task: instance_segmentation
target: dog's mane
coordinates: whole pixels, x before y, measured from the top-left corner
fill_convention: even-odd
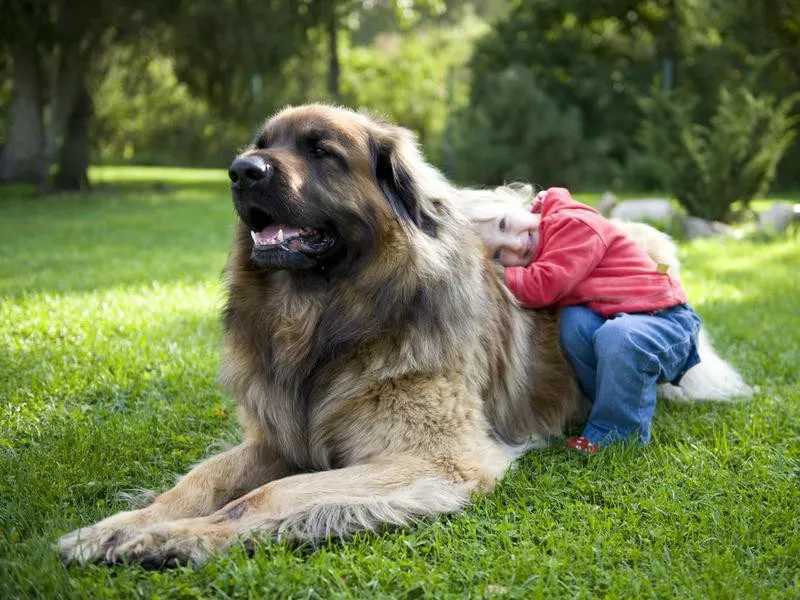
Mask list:
[[[410,131],[392,128],[393,166],[408,173],[420,210],[435,228],[435,235],[398,217],[391,249],[379,249],[352,277],[340,278],[282,272],[258,273],[249,262],[249,232],[241,227],[228,274],[230,297],[226,317],[228,345],[248,348],[237,354],[236,367],[223,367],[223,380],[238,397],[246,397],[253,376],[280,386],[297,404],[295,418],[306,422],[314,404],[323,405],[337,393],[336,379],[357,354],[365,372],[357,385],[412,374],[430,374],[460,370],[476,393],[485,398],[485,408],[500,437],[517,443],[522,433],[538,429],[555,430],[563,425],[564,407],[563,388],[550,385],[553,397],[530,408],[532,380],[547,378],[529,365],[515,363],[530,353],[522,350],[536,341],[535,316],[520,309],[502,281],[502,270],[492,262],[470,224],[470,205],[488,200],[520,204],[531,189],[508,187],[486,190],[462,189],[451,184],[439,171],[425,161]],[[558,349],[543,348],[539,363],[561,377]],[[249,376],[241,371],[242,355],[250,360]],[[549,328],[552,319],[543,317]],[[348,393],[355,392],[351,381]]]

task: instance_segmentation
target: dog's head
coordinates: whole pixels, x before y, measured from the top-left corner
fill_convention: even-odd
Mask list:
[[[283,110],[264,125],[252,145],[246,148],[231,164],[229,172],[234,205],[252,241],[251,262],[266,271],[285,270],[297,272],[333,270],[370,257],[378,244],[384,242],[400,229],[409,228],[427,236],[436,237],[436,217],[413,172],[420,169],[430,169],[421,157],[410,132],[345,109],[319,105],[308,105]]]

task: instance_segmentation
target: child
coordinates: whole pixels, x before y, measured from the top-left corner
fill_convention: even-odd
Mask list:
[[[559,324],[560,345],[592,407],[581,437],[568,439],[569,446],[583,452],[596,452],[598,448],[623,439],[647,444],[656,401],[656,384],[665,380],[676,384],[686,371],[700,361],[696,350],[700,319],[687,303],[681,283],[596,210],[572,199],[567,189],[553,188],[539,193],[528,211],[505,204],[488,207],[482,216],[472,208],[473,225],[494,256],[505,268],[506,285],[525,308],[562,307]]]

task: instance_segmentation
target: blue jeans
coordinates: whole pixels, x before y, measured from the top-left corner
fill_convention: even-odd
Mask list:
[[[559,330],[561,347],[577,378],[581,389],[593,405],[582,435],[599,446],[619,440],[630,440],[647,444],[651,437],[650,424],[655,410],[657,384],[663,382],[677,383],[688,369],[700,361],[696,350],[700,319],[687,304],[674,307],[650,313],[620,313],[607,319],[584,306],[565,307],[560,314]]]

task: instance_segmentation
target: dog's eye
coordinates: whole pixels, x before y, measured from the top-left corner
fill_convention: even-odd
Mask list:
[[[319,146],[313,146],[309,152],[310,155],[315,158],[322,158],[328,155],[328,152],[323,148]]]

